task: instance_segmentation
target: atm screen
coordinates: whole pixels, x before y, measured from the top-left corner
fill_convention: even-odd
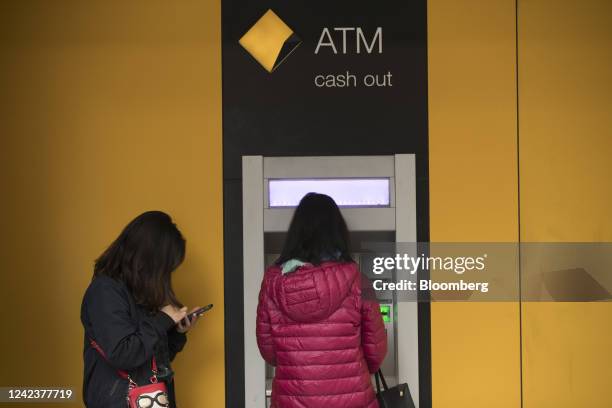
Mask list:
[[[390,178],[348,178],[344,179],[271,179],[268,184],[269,208],[280,207],[296,207],[303,196],[310,192],[314,192],[329,195],[341,207],[381,207],[390,206]]]

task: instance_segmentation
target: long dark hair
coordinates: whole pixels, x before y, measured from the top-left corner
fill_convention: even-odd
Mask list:
[[[182,305],[175,296],[171,283],[171,273],[183,262],[185,254],[185,240],[169,215],[160,211],[149,211],[138,216],[127,225],[116,239],[95,262],[94,277],[104,275],[124,282],[137,303],[150,310],[156,310],[167,304],[172,304],[181,308]]]
[[[349,233],[344,219],[338,207],[332,198],[327,195],[315,193],[308,193],[301,200],[294,213],[280,257],[275,262],[279,265],[291,259],[297,259],[317,265],[326,260],[330,259],[348,262],[352,261],[349,250]]]

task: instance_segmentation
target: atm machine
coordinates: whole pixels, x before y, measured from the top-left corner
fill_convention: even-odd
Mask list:
[[[411,153],[385,156],[346,156],[280,157],[242,156],[243,204],[244,313],[245,408],[265,408],[269,406],[274,368],[268,366],[260,355],[255,337],[256,313],[259,291],[265,268],[274,262],[280,252],[294,209],[305,194],[311,192],[327,194],[336,201],[348,225],[354,257],[359,262],[362,243],[381,242],[416,242],[416,196],[415,157]],[[418,322],[417,302],[398,302],[395,293],[377,292],[388,338],[388,354],[381,368],[390,386],[400,383],[408,383],[416,408],[419,402]],[[392,279],[392,276],[383,274],[376,279]]]

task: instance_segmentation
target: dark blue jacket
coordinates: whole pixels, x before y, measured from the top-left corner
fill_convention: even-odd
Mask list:
[[[186,336],[176,331],[174,321],[163,312],[149,313],[141,306],[136,304],[124,283],[105,276],[100,276],[93,279],[85,293],[81,308],[81,321],[85,330],[84,339],[84,355],[83,401],[88,408],[125,408],[128,385],[128,381],[121,378],[116,369],[126,370],[137,384],[142,385],[148,384],[151,376],[151,362],[154,354],[161,373],[170,369],[170,363],[186,343]],[[173,382],[171,379],[166,381],[168,387],[171,407],[176,407]],[[90,338],[95,340],[107,356],[105,360],[90,344]]]

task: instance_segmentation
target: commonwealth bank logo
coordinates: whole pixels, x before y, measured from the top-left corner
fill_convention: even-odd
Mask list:
[[[240,45],[257,61],[270,73],[280,66],[284,61],[300,44],[301,40],[286,23],[281,20],[276,13],[269,9],[242,37],[239,41]]]

